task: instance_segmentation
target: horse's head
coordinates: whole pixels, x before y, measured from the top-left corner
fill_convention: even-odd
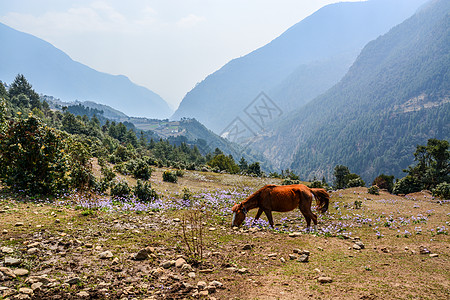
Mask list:
[[[235,204],[232,208],[233,214],[232,227],[237,226],[237,227],[241,225],[245,219],[247,211],[243,205],[242,203],[238,204]]]

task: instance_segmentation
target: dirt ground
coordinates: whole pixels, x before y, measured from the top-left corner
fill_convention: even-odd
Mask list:
[[[265,217],[256,227],[231,228],[231,206],[265,184],[281,182],[277,179],[265,179],[221,174],[186,171],[176,184],[163,182],[162,169],[154,171],[150,181],[162,199],[149,206],[141,206],[134,201],[112,200],[107,196],[89,197],[81,195],[73,195],[59,199],[32,199],[3,192],[0,199],[0,299],[290,299],[450,299],[450,242],[448,232],[450,221],[449,202],[434,199],[427,191],[401,197],[382,192],[378,195],[367,194],[367,187],[333,191],[328,213],[319,216],[319,232],[311,233],[304,231],[305,221],[298,210],[287,213],[274,213],[275,229],[268,228]],[[190,189],[190,203],[182,200],[186,188]],[[250,211],[248,217],[250,221],[257,211]],[[303,254],[307,256],[306,262],[299,261]],[[123,178],[133,184],[133,179]]]

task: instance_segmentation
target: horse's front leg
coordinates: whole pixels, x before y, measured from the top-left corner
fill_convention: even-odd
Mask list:
[[[259,208],[255,216],[255,218],[252,223],[252,226],[255,222],[255,221],[259,219],[263,211],[263,209],[261,208]]]
[[[266,215],[268,220],[271,227],[274,228],[274,224],[272,215],[272,211],[270,210],[265,210],[264,212]]]

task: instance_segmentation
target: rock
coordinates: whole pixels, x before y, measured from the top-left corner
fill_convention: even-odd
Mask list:
[[[40,290],[43,285],[43,283],[41,282],[36,282],[32,284],[31,287],[31,288],[33,291]]]
[[[354,244],[359,246],[361,248],[359,249],[364,249],[365,247],[365,245],[360,241],[356,241]]]
[[[209,286],[215,286],[217,288],[223,288],[223,284],[220,282],[215,280],[211,282],[210,281]]]
[[[25,276],[29,274],[29,271],[26,269],[16,269],[13,271],[15,275],[20,276]]]
[[[211,227],[210,226],[209,231],[215,231],[217,229],[215,227]]]
[[[120,262],[119,258],[117,257],[113,258],[113,259],[111,263],[114,265],[118,265]]]
[[[272,254],[268,254],[268,257],[275,257],[279,254],[275,253],[270,253]]]
[[[300,249],[293,249],[294,254],[295,253],[301,254],[304,252]]]
[[[7,266],[17,266],[21,264],[21,260],[19,259],[9,257],[5,257],[4,261],[4,265]]]
[[[214,271],[211,269],[203,269],[198,271],[200,272],[198,273],[205,273],[203,274],[211,273]]]
[[[182,221],[178,218],[174,218],[173,221],[174,222],[178,223]]]
[[[14,249],[4,246],[6,247],[2,247],[0,250],[2,253],[10,254],[14,252]]]
[[[91,243],[86,243],[85,246],[87,248],[93,248],[93,244]]]
[[[25,283],[30,284],[31,284],[35,283],[40,282],[44,285],[48,285],[50,282],[50,280],[45,276],[31,276],[26,279]]]
[[[309,255],[305,254],[302,254],[298,259],[299,262],[301,262],[305,263],[309,261]]]
[[[194,279],[196,278],[196,273],[194,272],[190,272],[187,274],[189,278]]]
[[[437,257],[440,255],[436,253],[432,253],[434,254],[430,254],[429,256],[435,258],[433,257]]]
[[[205,297],[207,297],[209,293],[207,290],[202,290],[204,291],[200,291],[198,294],[200,298]]]
[[[207,286],[207,283],[204,281],[199,281],[197,284],[197,288],[200,290],[204,290]]]
[[[291,232],[290,234],[289,232],[289,237],[293,237],[293,238],[301,236],[303,234],[300,232]]]
[[[289,258],[290,260],[294,260],[298,257],[296,255],[290,254],[289,253]]]
[[[180,257],[181,258],[178,258],[175,262],[175,267],[180,268],[187,263],[185,259]]]
[[[31,255],[35,254],[39,252],[39,249],[37,248],[30,248],[27,250],[27,254]]]
[[[322,276],[318,278],[318,282],[323,284],[324,283],[330,283],[332,282],[332,278],[330,277],[324,276]]]
[[[154,277],[159,277],[164,274],[164,269],[160,268],[154,268],[156,269],[152,269],[150,272],[150,274]]]
[[[109,259],[113,257],[113,253],[112,252],[108,250],[109,251],[106,251],[99,253],[99,258],[102,259]]]
[[[249,244],[247,244],[243,246],[242,250],[251,250],[253,247],[253,245]]]
[[[9,277],[14,279],[15,277],[16,279],[16,274],[14,274],[14,273],[10,268],[4,267],[0,267],[0,272],[5,275],[3,276]]]
[[[24,226],[24,223],[22,222],[17,222],[17,224],[16,222],[14,226],[17,227]]]
[[[166,261],[162,263],[161,262],[161,266],[165,269],[168,269],[175,265],[176,262],[173,260],[168,260],[170,261]]]
[[[353,249],[357,250],[361,250],[362,249],[359,245],[355,244],[353,245]]]
[[[248,269],[244,268],[240,268],[242,269],[237,269],[237,272],[241,274],[243,274],[248,273]]]
[[[420,254],[425,254],[423,255],[430,254],[431,254],[431,251],[429,250],[424,246],[420,246],[419,248]]]
[[[194,287],[193,285],[189,283],[183,282],[182,284],[183,288],[187,290],[188,291],[190,291],[195,288]]]
[[[33,294],[33,290],[29,288],[23,287],[19,289],[19,293],[25,294],[27,295],[31,295]]]
[[[189,271],[189,272],[193,270],[192,266],[186,263],[187,264],[182,265],[181,270],[184,271]]]
[[[286,262],[285,258],[281,257],[280,260],[281,263],[285,263]]]
[[[209,293],[214,293],[216,291],[216,287],[212,285],[208,285],[206,288],[206,289],[208,292]]]
[[[384,247],[380,249],[382,250],[381,251],[385,253],[389,253],[390,251],[388,248]]]
[[[74,278],[70,278],[63,283],[65,283],[69,285],[72,285],[77,284],[82,281],[81,280],[79,277],[72,277]]]
[[[2,234],[7,234],[8,232],[8,230],[4,229],[2,232]]]
[[[148,259],[150,253],[151,253],[149,249],[148,248],[144,248],[140,250],[133,256],[133,260],[135,260],[139,261]]]
[[[76,294],[79,298],[83,299],[85,298],[89,298],[90,296],[88,292],[84,291],[80,291],[80,292]]]

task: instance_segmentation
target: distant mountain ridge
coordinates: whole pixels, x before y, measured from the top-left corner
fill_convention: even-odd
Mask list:
[[[386,34],[367,44],[344,78],[332,88],[303,107],[287,116],[279,127],[260,136],[258,141],[252,144],[253,149],[261,152],[278,167],[289,167],[308,179],[325,177],[331,179],[335,164],[347,165],[351,171],[361,175],[369,183],[378,175],[382,173],[403,177],[402,170],[414,162],[412,154],[417,145],[425,145],[428,138],[450,139],[450,0],[433,0],[413,16],[391,30]]]
[[[366,43],[384,33],[414,13],[426,0],[373,0],[365,2],[343,2],[326,6],[292,27],[268,44],[243,57],[232,60],[200,83],[185,96],[172,118],[194,117],[218,134],[230,122],[241,113],[244,109],[260,92],[264,91],[284,111],[288,112],[303,105],[335,84],[341,79]],[[296,86],[289,83],[296,80]]]
[[[73,60],[66,54],[49,43],[29,34],[20,32],[0,23],[0,38],[2,42],[0,49],[0,80],[11,83],[18,73],[24,74],[27,79],[32,82],[34,89],[38,92],[52,95],[65,101],[92,101],[108,105],[122,111],[127,114],[152,118],[165,118],[170,116],[172,111],[168,105],[160,96],[146,88],[136,85],[123,75],[112,75],[100,72]]]

